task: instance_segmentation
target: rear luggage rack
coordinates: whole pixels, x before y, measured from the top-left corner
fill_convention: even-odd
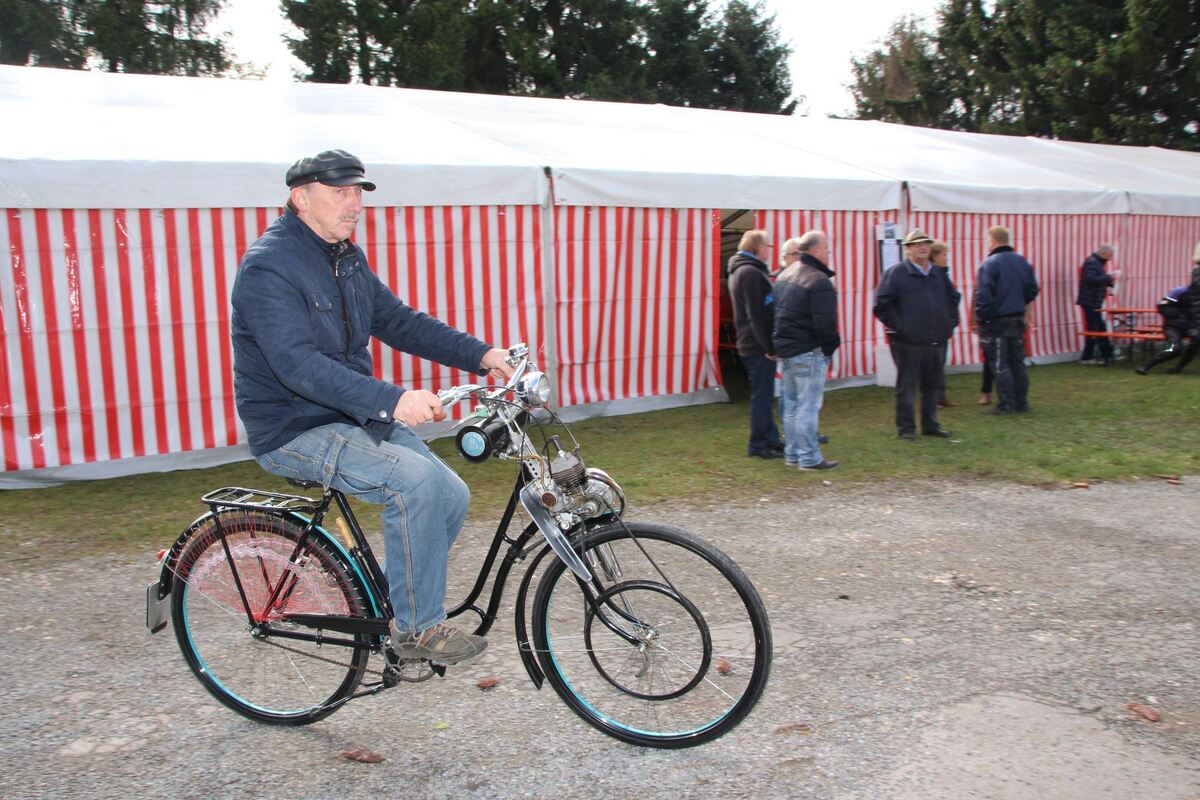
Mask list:
[[[298,511],[313,512],[321,505],[322,501],[302,496],[276,493],[238,487],[226,487],[206,493],[200,501],[207,504],[215,511],[225,508],[259,509],[273,511]]]

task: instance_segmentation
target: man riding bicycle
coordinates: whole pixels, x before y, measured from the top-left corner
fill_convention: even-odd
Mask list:
[[[362,248],[350,241],[363,207],[362,192],[375,190],[360,159],[340,149],[297,160],[285,175],[290,192],[285,211],[243,255],[233,287],[231,321],[237,410],[246,429],[252,454],[266,471],[286,478],[313,482],[385,507],[382,513],[387,575],[393,612],[391,634],[397,656],[454,664],[481,654],[487,641],[447,625],[444,601],[449,550],[465,519],[470,492],[462,480],[413,433],[411,426],[442,417],[442,404],[434,392],[406,388],[375,379],[368,343],[372,335],[392,348],[456,368],[506,379],[513,374],[506,353],[406,305],[372,273]]]

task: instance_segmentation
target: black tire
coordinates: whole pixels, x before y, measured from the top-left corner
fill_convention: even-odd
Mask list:
[[[370,653],[367,649],[333,646],[259,634],[251,623],[212,515],[200,521],[178,560],[172,594],[172,617],[178,643],[190,668],[206,689],[225,705],[250,719],[284,725],[313,723],[335,710],[359,685]],[[290,520],[260,512],[220,511],[220,523],[253,615],[273,628],[316,633],[280,619],[286,613],[366,615],[365,589],[344,555],[322,537],[310,534],[300,551],[296,550],[304,527]],[[263,614],[265,605],[286,571],[287,592],[281,592],[270,613]],[[370,637],[360,634],[355,639],[367,645]]]
[[[594,578],[586,587],[596,603],[586,601],[582,584],[562,562],[554,558],[539,580],[532,612],[533,639],[539,662],[551,686],[575,713],[606,734],[632,744],[664,748],[690,747],[716,739],[740,723],[757,703],[768,681],[772,652],[771,630],[763,603],[746,575],[723,553],[690,533],[664,525],[612,523],[586,534],[579,549]]]

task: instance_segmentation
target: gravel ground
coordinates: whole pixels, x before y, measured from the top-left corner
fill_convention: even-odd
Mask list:
[[[646,508],[633,516],[688,527],[726,550],[756,582],[771,614],[776,646],[772,680],[758,708],[737,730],[707,746],[679,751],[642,750],[608,738],[578,720],[549,689],[536,691],[523,672],[511,634],[511,609],[505,611],[482,661],[450,671],[446,678],[356,701],[320,723],[298,730],[252,724],[215,703],[191,676],[168,629],[153,638],[144,628],[144,588],[154,575],[153,557],[89,558],[53,566],[0,564],[0,667],[5,702],[0,707],[0,796],[7,798],[168,796],[175,797],[503,797],[1088,798],[1200,799],[1200,477],[1176,485],[1150,480],[1073,490],[1045,490],[998,483],[903,483],[851,488],[818,484],[796,499],[748,497],[738,508]],[[490,533],[474,527],[464,532],[455,559],[453,585],[462,588]],[[386,758],[376,765],[347,761],[341,751],[365,746]],[[1162,718],[1153,723],[1128,705],[1152,707]],[[474,686],[486,675],[501,679],[490,692]]]

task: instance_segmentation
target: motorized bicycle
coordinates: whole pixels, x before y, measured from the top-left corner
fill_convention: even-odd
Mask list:
[[[748,577],[723,552],[683,529],[625,520],[625,494],[605,471],[586,465],[571,432],[549,405],[550,385],[523,344],[510,349],[513,377],[503,386],[463,385],[438,393],[445,407],[473,398],[476,408],[457,424],[456,449],[470,463],[499,459],[516,465],[515,485],[471,592],[448,616],[472,612],[480,618],[474,632],[484,636],[497,620],[502,593],[515,567],[523,566],[514,605],[517,651],[530,678],[540,688],[546,681],[574,712],[601,731],[629,743],[657,747],[687,747],[710,741],[734,728],[753,709],[767,683],[772,653],[771,629],[763,603]],[[443,664],[396,657],[389,638],[390,606],[387,579],[344,494],[326,489],[320,498],[226,486],[200,498],[209,508],[160,557],[159,577],[147,589],[147,626],[155,633],[171,621],[182,653],[197,679],[222,703],[250,719],[279,724],[305,724],[317,721],[354,699],[445,673]],[[530,521],[515,536],[508,533],[520,508]],[[478,605],[490,578],[487,607]],[[320,484],[293,482],[309,490]]]

